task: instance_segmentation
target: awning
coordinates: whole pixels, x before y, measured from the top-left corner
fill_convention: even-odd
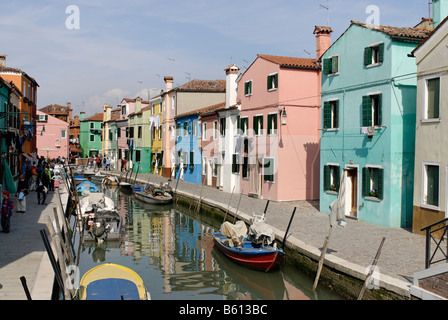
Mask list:
[[[4,190],[6,190],[11,194],[13,194],[17,192],[17,189],[14,180],[13,176],[8,163],[6,160],[7,159],[3,159],[3,171],[5,175],[5,185]]]

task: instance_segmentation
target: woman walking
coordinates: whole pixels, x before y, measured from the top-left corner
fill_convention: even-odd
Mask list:
[[[16,204],[18,205],[17,212],[20,213],[26,213],[26,197],[28,193],[28,183],[25,179],[25,178],[24,174],[21,174],[18,181],[17,190],[18,203]]]

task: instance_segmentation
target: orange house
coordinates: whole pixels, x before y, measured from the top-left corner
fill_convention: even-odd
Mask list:
[[[37,95],[37,87],[39,86],[36,80],[23,71],[17,68],[7,67],[6,64],[6,55],[0,55],[0,76],[8,82],[12,81],[16,87],[20,89],[22,96],[19,103],[20,121],[20,134],[23,141],[22,152],[23,154],[32,153],[36,153],[37,150],[36,145],[36,117]]]

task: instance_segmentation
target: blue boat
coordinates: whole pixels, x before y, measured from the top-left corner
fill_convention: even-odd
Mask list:
[[[89,180],[88,179],[81,175],[75,175],[74,178],[76,186],[77,184],[78,186],[81,182],[85,181]]]
[[[87,190],[91,192],[99,192],[99,190],[97,186],[93,183],[87,180],[82,182],[78,185],[77,186],[77,192],[80,194],[82,194],[84,190]]]

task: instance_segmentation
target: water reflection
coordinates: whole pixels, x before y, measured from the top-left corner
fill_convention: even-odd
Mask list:
[[[82,273],[98,264],[106,262],[114,262],[131,268],[140,275],[151,293],[152,299],[214,299],[247,300],[257,299],[272,300],[297,299],[303,300],[315,298],[307,288],[311,288],[311,284],[307,283],[306,287],[302,287],[302,275],[294,275],[295,270],[289,270],[286,278],[283,268],[267,273],[248,269],[238,265],[228,259],[214,247],[211,233],[215,231],[214,227],[193,218],[181,209],[175,208],[171,205],[165,206],[154,206],[135,200],[129,191],[116,189],[105,189],[105,193],[115,201],[123,220],[121,241],[108,241],[101,244],[84,243],[80,266]],[[327,299],[337,299],[326,292]]]

